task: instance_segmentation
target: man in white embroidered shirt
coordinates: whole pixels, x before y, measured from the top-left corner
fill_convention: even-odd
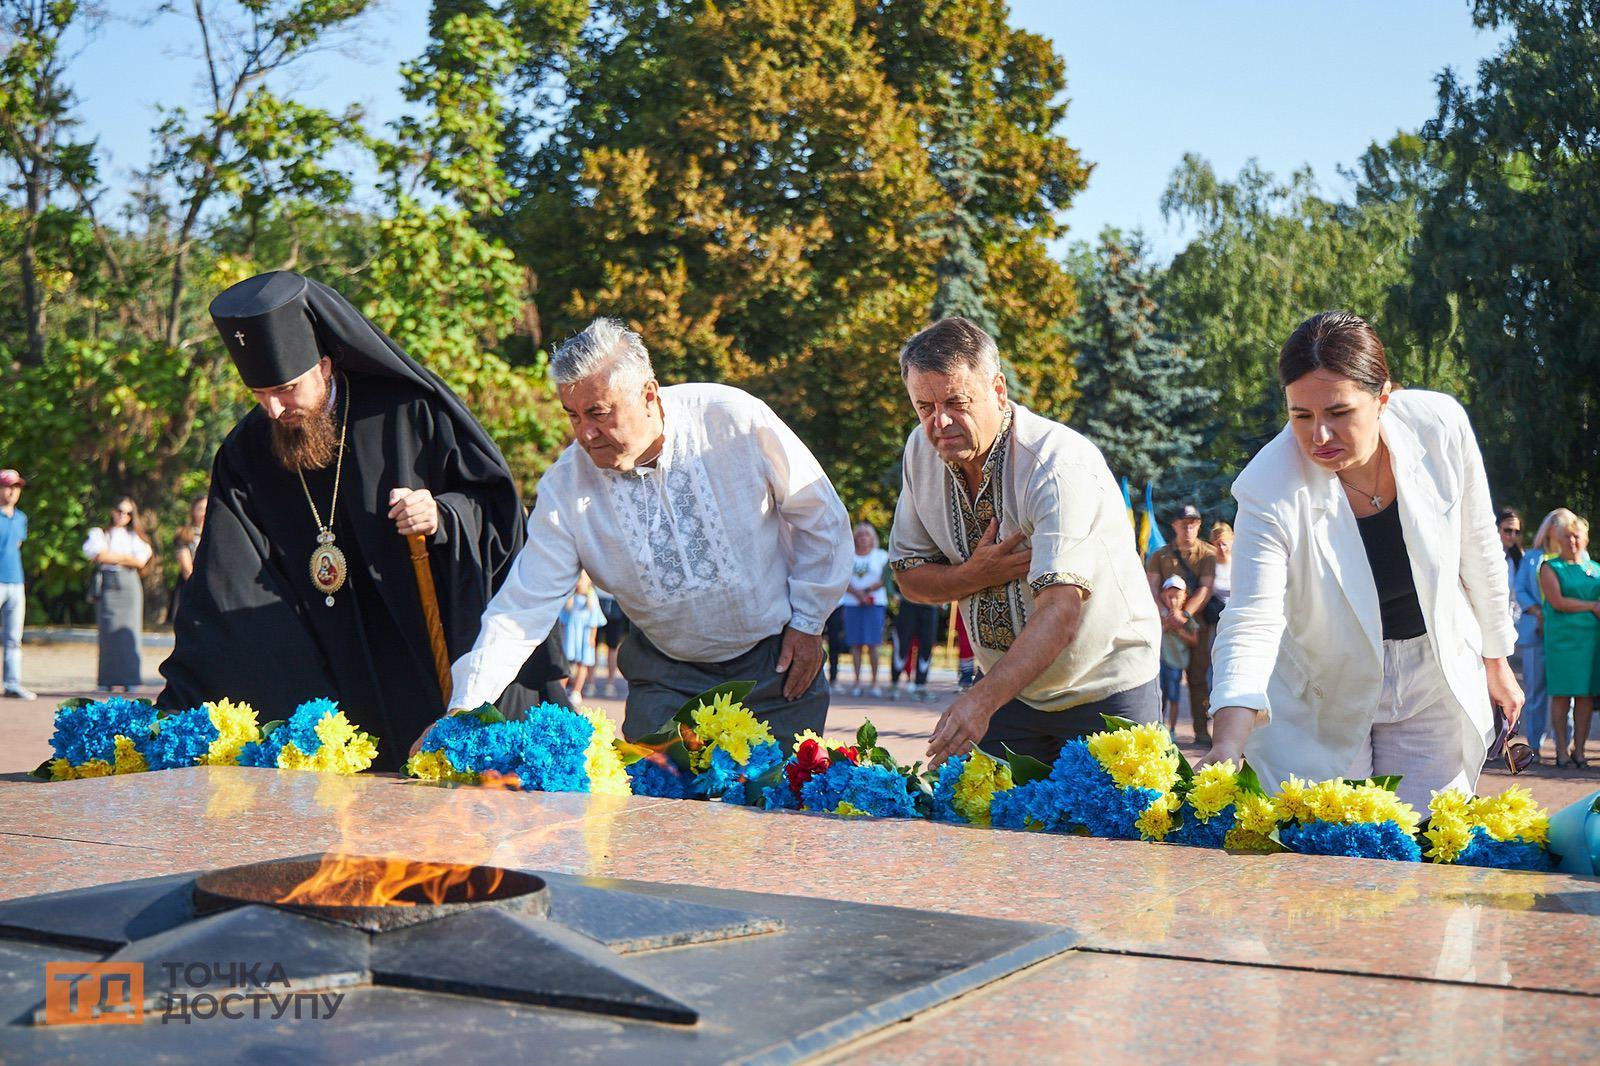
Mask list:
[[[900,354],[901,371],[920,423],[905,445],[902,488],[891,535],[890,559],[904,597],[929,604],[959,600],[983,678],[946,708],[929,739],[930,768],[977,747],[999,756],[1003,747],[1052,763],[1066,740],[1103,728],[1102,712],[1145,722],[1158,721],[1159,624],[1120,491],[1098,449],[1078,433],[1009,401],[995,343],[981,328],[965,318],[949,318],[911,337]]]
[[[526,542],[507,580],[487,606],[477,643],[453,668],[453,706],[471,708],[499,693],[555,622],[582,569],[613,595],[634,626],[620,651],[619,665],[629,685],[623,734],[634,739],[657,730],[689,698],[720,683],[744,679],[758,682],[746,705],[772,726],[781,743],[806,728],[822,733],[829,699],[820,636],[850,577],[852,542],[847,512],[814,456],[764,402],[738,389],[708,382],[659,387],[642,339],[613,320],[600,318],[555,351],[551,369],[576,440],[541,478]]]

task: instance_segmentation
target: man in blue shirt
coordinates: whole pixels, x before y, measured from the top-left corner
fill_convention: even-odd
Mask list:
[[[3,662],[4,696],[32,701],[36,695],[21,685],[21,641],[25,600],[24,576],[21,562],[20,545],[27,537],[27,515],[16,507],[25,481],[15,469],[2,469],[0,473],[0,636],[3,640]]]

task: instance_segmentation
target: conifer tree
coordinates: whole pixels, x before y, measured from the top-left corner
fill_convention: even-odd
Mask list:
[[[1194,382],[1194,367],[1186,352],[1161,330],[1157,306],[1150,293],[1151,276],[1138,235],[1126,240],[1114,230],[1105,231],[1093,253],[1079,257],[1081,310],[1071,330],[1076,344],[1080,395],[1073,424],[1101,449],[1114,473],[1138,485],[1154,483],[1159,507],[1188,498],[1206,507],[1215,506],[1219,488],[1201,479],[1200,452],[1218,393]]]

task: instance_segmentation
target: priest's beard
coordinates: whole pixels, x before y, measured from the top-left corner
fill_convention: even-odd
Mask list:
[[[326,403],[322,402],[296,424],[288,425],[281,420],[271,422],[271,445],[274,456],[285,469],[291,471],[324,469],[334,461],[338,438],[331,404]]]

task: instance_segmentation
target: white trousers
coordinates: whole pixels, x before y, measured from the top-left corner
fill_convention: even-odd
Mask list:
[[[1393,775],[1402,777],[1396,793],[1425,819],[1432,792],[1454,787],[1472,795],[1481,766],[1466,766],[1462,711],[1452,693],[1427,635],[1411,639],[1384,641],[1384,685],[1368,738],[1345,776],[1355,779]]]

